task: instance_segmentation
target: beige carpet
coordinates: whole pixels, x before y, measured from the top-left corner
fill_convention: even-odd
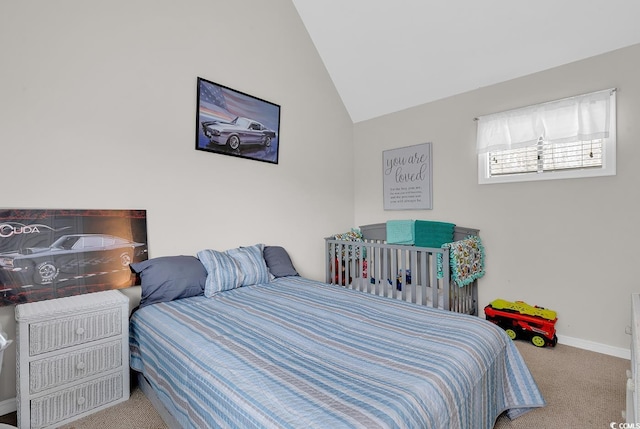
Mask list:
[[[126,402],[114,406],[69,424],[61,427],[65,429],[160,429],[167,428],[167,426],[153,407],[149,401],[139,388],[135,387],[131,393],[130,399]]]
[[[600,429],[609,428],[612,422],[622,422],[621,412],[625,406],[626,371],[630,361],[562,345],[551,348],[539,349],[526,342],[516,341],[517,346],[528,365],[547,403],[546,407],[534,410],[512,421],[504,416],[498,418],[495,429],[571,429],[575,428],[590,429]],[[77,421],[64,427],[66,429],[162,429],[166,426],[139,388],[133,388],[130,400]],[[15,424],[15,413],[0,417],[0,423]]]
[[[512,421],[502,415],[498,420],[494,429],[567,428],[601,429],[610,427],[611,422],[623,422],[621,413],[626,405],[626,370],[630,368],[629,360],[609,356],[559,344],[554,348],[540,349],[526,342],[516,341],[517,346],[528,365],[547,403],[544,408],[536,409]]]

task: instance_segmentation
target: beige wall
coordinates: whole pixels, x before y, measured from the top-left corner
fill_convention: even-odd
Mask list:
[[[352,124],[290,0],[189,1],[126,1],[104,2],[76,0],[15,2],[0,0],[0,177],[4,185],[0,208],[140,208],[148,210],[148,234],[151,257],[194,253],[205,248],[224,249],[261,242],[287,247],[298,270],[307,277],[324,279],[324,237],[353,225]],[[278,165],[195,151],[196,80],[199,76],[281,105],[280,156]],[[15,344],[8,349],[0,378],[0,413],[14,402],[15,390]],[[14,307],[0,307],[0,322],[15,339]],[[138,300],[139,289],[129,291]]]
[[[640,146],[637,141],[640,134],[640,44],[621,50],[356,124],[354,128],[355,160],[355,220],[357,225],[381,222],[390,219],[422,219],[446,221],[480,229],[486,251],[486,275],[480,282],[479,296],[481,307],[496,298],[524,301],[557,310],[559,318],[557,328],[561,342],[618,355],[628,354],[629,338],[623,331],[630,322],[630,293],[640,291],[637,266],[640,237],[640,201],[638,187],[640,183]],[[617,98],[617,175],[612,177],[504,184],[478,185],[474,117],[611,87],[618,87]],[[382,150],[423,143],[433,142],[433,211],[384,211],[382,197]]]

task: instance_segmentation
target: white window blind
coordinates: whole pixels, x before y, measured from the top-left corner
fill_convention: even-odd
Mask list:
[[[477,150],[479,159],[479,183],[485,183],[575,177],[586,177],[615,174],[615,88],[485,116],[478,118]]]
[[[491,176],[524,173],[541,173],[545,171],[559,171],[580,168],[598,168],[602,166],[603,139],[588,140],[571,143],[550,143],[540,140],[537,144],[523,148],[492,152],[489,152],[489,172]]]

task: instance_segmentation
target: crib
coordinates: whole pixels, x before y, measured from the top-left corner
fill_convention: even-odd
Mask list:
[[[385,224],[361,225],[362,241],[339,240],[332,237],[326,238],[326,282],[360,291],[402,300],[425,306],[474,315],[478,314],[477,280],[461,287],[451,280],[448,249],[420,247],[405,245],[387,244]],[[471,235],[478,236],[479,230],[470,228],[456,226],[454,232],[454,241],[461,240]]]

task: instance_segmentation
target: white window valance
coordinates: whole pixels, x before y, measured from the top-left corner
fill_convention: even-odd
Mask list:
[[[550,143],[566,143],[608,138],[610,126],[610,111],[611,95],[615,88],[521,108],[479,117],[477,127],[477,154],[525,147],[535,144],[540,139]]]

